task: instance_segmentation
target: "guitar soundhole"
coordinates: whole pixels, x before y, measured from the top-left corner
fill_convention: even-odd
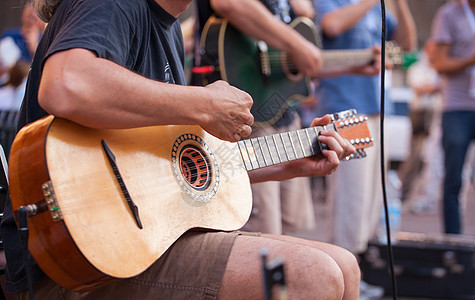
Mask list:
[[[205,141],[200,136],[190,133],[185,133],[178,137],[175,141],[171,150],[171,166],[175,177],[182,190],[194,201],[205,203],[211,200],[216,194],[218,190],[220,181],[220,174],[218,165],[215,157],[212,151]]]
[[[211,170],[209,162],[206,156],[196,147],[192,145],[186,145],[182,150],[180,156],[180,162],[181,172],[186,181],[196,190],[204,190],[209,186],[211,178]]]

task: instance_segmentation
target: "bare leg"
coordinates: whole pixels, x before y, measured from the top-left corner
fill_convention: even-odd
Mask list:
[[[232,250],[218,295],[219,299],[264,299],[264,289],[261,269],[262,263],[260,251],[265,246],[269,251],[269,260],[278,257],[283,259],[285,264],[286,280],[289,299],[358,299],[359,269],[355,258],[345,250],[337,247],[319,242],[300,239],[295,237],[272,235],[263,235],[262,237],[246,236],[239,236],[236,240]]]
[[[344,293],[342,299],[347,300],[359,299],[359,287],[361,276],[358,262],[354,254],[343,248],[332,244],[316,241],[287,236],[272,235],[272,238],[279,239],[283,239],[289,242],[301,244],[316,248],[321,250],[333,258],[340,268],[344,278]]]

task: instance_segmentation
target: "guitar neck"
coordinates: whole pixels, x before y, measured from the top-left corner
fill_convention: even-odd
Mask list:
[[[360,50],[326,50],[322,51],[323,68],[335,67],[356,66],[361,66],[369,64],[374,60],[374,51],[366,49]]]
[[[368,117],[364,116],[355,116],[345,117],[345,113],[350,111],[350,110],[334,115],[335,122],[323,126],[319,126],[266,136],[242,140],[237,143],[245,167],[247,171],[269,166],[310,156],[320,153],[327,146],[318,142],[318,136],[321,131],[336,131],[343,138],[349,141],[355,147],[356,152],[345,159],[361,158],[366,156],[364,149],[373,146],[373,139],[370,134],[367,124]]]
[[[266,136],[242,140],[238,142],[239,149],[244,162],[245,167],[248,171],[310,156],[320,153],[322,150],[322,144],[317,140],[319,132],[323,130],[330,131],[336,131],[335,124],[330,124],[325,126],[319,126]]]

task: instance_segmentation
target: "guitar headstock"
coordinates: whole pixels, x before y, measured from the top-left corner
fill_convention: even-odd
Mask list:
[[[333,123],[337,131],[341,136],[347,140],[356,148],[356,152],[350,156],[345,159],[348,160],[354,158],[361,158],[366,156],[364,149],[374,146],[374,140],[371,136],[367,123],[368,117],[361,115],[356,115],[356,110],[350,110],[338,113],[332,115]]]
[[[404,64],[404,50],[393,41],[387,41],[385,45],[386,55],[387,60],[395,66],[403,66]]]

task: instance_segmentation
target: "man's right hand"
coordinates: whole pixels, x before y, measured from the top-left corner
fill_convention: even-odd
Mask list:
[[[317,78],[323,63],[320,49],[312,43],[301,36],[299,43],[296,42],[294,47],[289,53],[293,61],[300,73],[307,77],[312,78]]]
[[[250,95],[243,91],[231,86],[226,81],[217,81],[204,87],[210,91],[211,96],[206,102],[208,107],[203,107],[202,111],[204,112],[205,117],[200,121],[199,125],[205,130],[211,134],[223,140],[234,142],[239,141],[242,137],[246,137],[250,135],[252,131],[251,126],[254,122],[254,118],[250,111],[253,101]]]

